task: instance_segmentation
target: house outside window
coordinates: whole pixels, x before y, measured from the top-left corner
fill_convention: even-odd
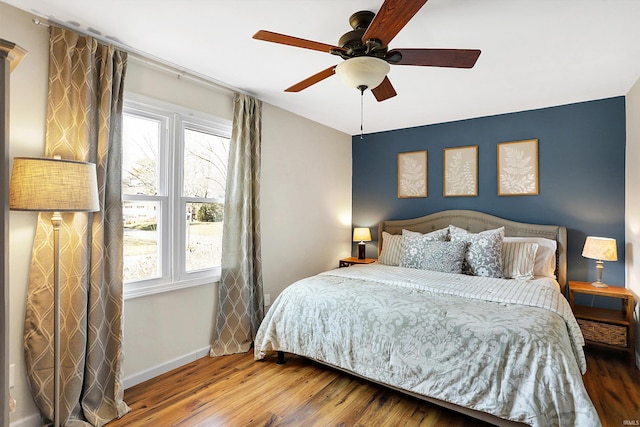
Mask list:
[[[124,296],[127,298],[219,281],[220,273],[223,218],[231,122],[155,100],[131,95],[125,98],[123,122],[122,186],[124,234]]]

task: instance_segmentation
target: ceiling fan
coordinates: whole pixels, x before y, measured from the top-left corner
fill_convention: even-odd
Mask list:
[[[358,89],[362,92],[369,87],[378,102],[391,98],[397,94],[387,75],[391,65],[429,66],[459,68],[472,68],[482,51],[473,49],[422,49],[410,48],[388,50],[388,44],[428,0],[385,0],[377,14],[369,11],[359,11],[350,16],[349,22],[353,30],[341,36],[336,46],[263,30],[258,31],[252,38],[260,40],[297,47],[325,52],[341,57],[344,62],[321,71],[285,89],[286,92],[299,92],[337,73],[347,85]]]

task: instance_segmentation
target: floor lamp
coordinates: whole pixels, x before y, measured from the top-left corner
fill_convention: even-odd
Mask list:
[[[96,170],[95,164],[54,158],[33,158],[15,157],[13,163],[12,175],[10,181],[10,210],[52,212],[54,277],[53,287],[54,301],[54,419],[53,427],[60,427],[60,386],[60,271],[59,248],[59,232],[62,221],[61,212],[94,212],[99,210]]]

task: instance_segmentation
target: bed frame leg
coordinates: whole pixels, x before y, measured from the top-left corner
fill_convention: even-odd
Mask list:
[[[283,351],[277,351],[277,359],[276,364],[279,365],[283,365],[286,363],[284,353]]]

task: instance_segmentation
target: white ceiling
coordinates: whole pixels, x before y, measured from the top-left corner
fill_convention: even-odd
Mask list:
[[[483,52],[472,70],[429,67],[392,66],[388,75],[399,95],[380,103],[365,91],[364,106],[364,132],[368,133],[625,95],[640,76],[640,0],[429,0],[390,44],[390,48],[456,48],[479,49]],[[360,93],[343,86],[338,76],[333,76],[299,93],[284,93],[284,89],[342,60],[330,54],[253,40],[251,35],[262,29],[335,45],[342,34],[350,30],[348,16],[359,10],[377,11],[383,0],[1,0],[7,3],[67,26],[117,41],[118,46],[126,46],[247,92],[267,102],[349,134],[360,134]]]

